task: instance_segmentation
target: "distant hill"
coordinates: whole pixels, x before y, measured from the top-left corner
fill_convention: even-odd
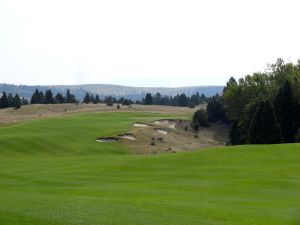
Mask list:
[[[1,94],[4,91],[8,93],[17,93],[26,98],[30,98],[33,92],[37,89],[44,91],[47,89],[51,89],[54,94],[58,93],[56,92],[65,93],[68,89],[81,101],[87,91],[91,94],[99,94],[100,97],[111,95],[115,97],[122,97],[129,98],[133,100],[140,100],[148,93],[154,94],[159,92],[163,95],[171,95],[173,96],[179,94],[184,93],[188,96],[198,92],[202,95],[202,93],[209,97],[222,92],[224,86],[203,86],[181,87],[176,88],[156,87],[135,87],[115,85],[103,84],[97,84],[75,85],[60,85],[38,86],[17,85],[5,84],[0,84],[0,90]]]

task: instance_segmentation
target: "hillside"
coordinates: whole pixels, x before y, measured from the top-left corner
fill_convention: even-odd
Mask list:
[[[44,118],[0,127],[0,224],[11,225],[21,224],[32,225],[94,225],[98,224],[123,225],[183,225],[268,225],[299,224],[300,200],[300,159],[299,144],[260,145],[210,148],[206,150],[148,155],[134,155],[131,149],[119,143],[99,143],[94,140],[100,136],[111,136],[130,131],[135,121],[149,122],[157,119],[175,117],[175,115],[148,113],[119,112],[111,113],[92,113],[68,114],[53,118]]]
[[[4,91],[8,93],[18,93],[22,96],[26,98],[30,98],[35,89],[39,88],[37,89],[44,91],[47,89],[51,89],[55,93],[59,92],[64,93],[69,89],[80,100],[82,100],[86,92],[93,94],[99,94],[100,97],[111,95],[117,97],[122,97],[129,98],[133,100],[141,100],[148,92],[154,94],[159,92],[163,95],[175,95],[184,93],[189,96],[197,92],[205,94],[207,97],[215,95],[217,93],[221,93],[223,89],[223,86],[205,86],[183,87],[176,88],[156,87],[135,87],[114,85],[102,84],[71,85],[61,85],[39,86],[16,85],[6,84],[0,84],[0,92]]]

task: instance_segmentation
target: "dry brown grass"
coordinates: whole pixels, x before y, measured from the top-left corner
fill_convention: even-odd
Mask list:
[[[28,105],[24,106],[19,109],[10,108],[4,109],[0,109],[0,125],[7,124],[22,122],[23,121],[46,117],[54,117],[69,114],[88,112],[135,112],[162,113],[182,115],[191,114],[197,109],[186,108],[184,107],[158,106],[134,105],[129,107],[120,105],[120,109],[117,109],[117,104],[111,107],[104,104],[59,104],[51,105],[38,104],[34,105]]]
[[[218,123],[211,124],[209,128],[201,127],[198,132],[194,132],[190,125],[190,121],[182,121],[176,120],[176,128],[174,129],[166,124],[156,124],[152,123],[150,127],[138,128],[140,127],[132,127],[131,133],[136,137],[135,141],[123,139],[119,140],[123,143],[134,149],[137,154],[153,154],[163,152],[173,152],[200,149],[211,146],[218,146],[223,145],[227,142],[228,128],[224,124]],[[4,109],[0,109],[0,125],[16,123],[28,120],[34,120],[39,118],[52,117],[87,112],[135,112],[158,113],[180,116],[181,115],[192,115],[197,109],[186,108],[182,107],[160,106],[133,105],[129,107],[120,105],[121,109],[117,109],[116,103],[113,107],[102,104],[78,104],[42,105],[36,104],[38,105],[28,105],[16,110],[12,108]],[[168,134],[163,134],[157,131],[158,128],[162,129],[168,132]]]
[[[143,128],[133,128],[131,132],[136,138],[136,141],[125,140],[121,140],[121,142],[127,145],[131,148],[134,149],[137,154],[154,154],[164,152],[170,152],[187,151],[191,150],[200,149],[212,146],[223,146],[226,144],[228,135],[228,127],[221,123],[214,123],[209,127],[200,127],[199,131],[195,132],[190,125],[190,121],[181,121],[177,120],[176,123],[176,128],[174,129],[167,126],[163,125],[152,124],[152,126]],[[162,134],[157,131],[158,128],[168,131],[168,134]]]

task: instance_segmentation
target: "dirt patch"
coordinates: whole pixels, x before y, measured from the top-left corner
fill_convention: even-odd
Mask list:
[[[96,140],[97,142],[106,143],[111,143],[119,141],[119,139],[114,137],[106,137],[104,138],[97,138]]]
[[[135,150],[136,154],[155,154],[165,152],[175,152],[196,150],[214,146],[224,146],[227,141],[229,128],[226,124],[220,123],[211,123],[211,127],[200,127],[198,131],[194,131],[191,125],[191,121],[185,120],[158,120],[152,122],[150,126],[135,127],[131,132],[136,138],[136,141],[132,142],[124,142],[124,144]],[[173,129],[175,125],[176,129]]]

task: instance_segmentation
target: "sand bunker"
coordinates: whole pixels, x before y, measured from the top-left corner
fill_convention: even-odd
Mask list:
[[[136,127],[141,127],[142,128],[149,127],[149,125],[148,124],[140,123],[134,123],[133,126]]]
[[[156,129],[157,132],[162,134],[167,135],[169,132],[163,129]]]
[[[120,139],[112,137],[107,137],[105,138],[97,138],[96,141],[99,142],[106,143],[104,142],[109,143],[116,142]]]
[[[136,137],[132,134],[129,133],[127,134],[118,135],[118,137],[123,139],[132,140],[132,141],[136,140]]]
[[[156,125],[160,125],[165,126],[171,128],[173,128],[173,130],[176,126],[176,121],[174,120],[169,120],[163,119],[165,120],[159,120],[151,122]]]

